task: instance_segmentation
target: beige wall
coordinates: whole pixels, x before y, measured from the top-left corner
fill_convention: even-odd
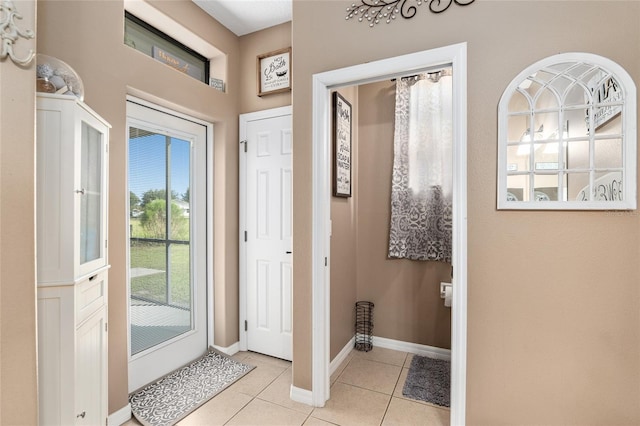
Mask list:
[[[360,131],[358,157],[358,205],[357,296],[359,300],[368,300],[374,302],[374,336],[450,349],[451,321],[451,309],[445,307],[440,295],[440,281],[450,282],[451,265],[447,263],[416,261],[404,259],[388,259],[388,252],[392,170],[395,103],[395,82],[385,81],[359,86],[359,127]]]
[[[291,21],[282,24],[240,37],[240,63],[239,70],[240,96],[239,107],[240,113],[246,113],[284,106],[291,105],[291,92],[286,92],[261,96],[257,96],[257,56],[291,46]],[[296,54],[292,52],[292,57]]]
[[[640,81],[640,53],[635,47],[640,37],[640,2],[546,1],[477,1],[465,8],[454,4],[439,16],[428,12],[424,4],[412,20],[397,19],[372,29],[356,21],[346,21],[343,2],[298,0],[293,3],[293,49],[298,53],[293,64],[296,81],[293,97],[296,146],[294,157],[294,251],[308,256],[297,255],[294,276],[294,386],[311,389],[311,241],[312,217],[311,76],[315,73],[460,42],[468,42],[468,257],[467,424],[640,424],[640,299],[639,234],[640,216],[635,212],[617,215],[604,212],[496,211],[497,104],[506,85],[527,65],[558,52],[583,51],[606,56],[623,66],[636,81]],[[531,36],[524,22],[539,30]]]
[[[35,249],[35,96],[35,62],[26,67],[18,66],[6,57],[0,63],[0,181],[0,425],[32,425],[37,423],[37,399],[36,304]],[[17,10],[24,18],[15,22],[21,30],[35,30],[36,3],[32,1],[13,1]],[[36,41],[19,38],[14,47],[16,56],[25,57],[30,49],[36,50]]]
[[[228,92],[223,94],[123,44],[123,1],[39,1],[38,20],[38,43],[40,52],[62,59],[74,68],[82,78],[85,89],[85,102],[112,124],[110,155],[109,260],[112,267],[109,274],[109,413],[113,412],[127,405],[127,378],[126,219],[127,182],[126,177],[126,122],[125,99],[127,94],[134,94],[214,123],[214,229],[215,237],[213,262],[215,266],[215,344],[225,347],[237,342],[238,295],[237,280],[238,257],[237,237],[238,233],[237,159],[239,78],[239,43],[237,37],[208,16],[192,2],[187,0],[153,2],[154,6],[188,28],[228,55]],[[235,324],[230,329],[224,324]]]
[[[237,69],[238,79],[238,90],[237,90],[239,113],[247,113],[291,105],[291,92],[286,92],[268,95],[261,97],[257,96],[257,56],[269,52],[291,46],[291,23],[289,22],[239,37],[239,65]],[[225,347],[239,341],[238,318],[237,312],[233,321],[229,320],[224,324],[226,336],[230,336]],[[225,302],[237,307],[239,302],[237,281],[235,287],[227,289],[233,292],[233,299],[229,299]],[[228,178],[238,180],[238,173],[233,176],[229,175]],[[231,315],[226,317],[231,319]]]
[[[331,299],[330,330],[330,357],[332,361],[354,335],[355,315],[355,303],[358,299],[357,292],[358,271],[357,264],[357,253],[358,247],[357,230],[359,221],[358,212],[359,183],[358,176],[358,149],[359,143],[358,128],[359,106],[357,85],[346,88],[342,88],[338,91],[352,106],[352,197],[331,197],[331,217],[332,225],[331,246],[332,258],[330,274],[331,285],[330,294]]]
[[[332,234],[331,239],[331,278],[330,359],[334,359],[354,335],[354,305],[357,300],[374,301],[374,336],[450,349],[451,323],[450,309],[445,307],[439,293],[439,282],[450,281],[451,265],[446,263],[388,259],[387,254],[390,217],[390,197],[393,160],[393,144],[395,97],[395,84],[389,80],[343,88],[338,90],[353,106],[352,162],[353,185],[351,198],[331,197]]]

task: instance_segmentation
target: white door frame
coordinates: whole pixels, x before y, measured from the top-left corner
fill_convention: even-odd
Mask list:
[[[247,229],[246,222],[246,188],[247,184],[246,177],[247,170],[246,157],[244,154],[247,135],[247,124],[251,121],[273,118],[286,115],[292,115],[292,106],[286,106],[249,113],[239,115],[239,243],[239,351],[246,351],[248,347],[247,336],[247,332],[245,329],[245,321],[247,318],[247,308],[246,255],[247,257],[244,231]]]
[[[207,347],[213,346],[214,342],[214,247],[214,130],[214,124],[196,118],[132,95],[127,95],[125,100],[196,123],[206,127],[206,210],[206,254],[206,292],[205,296],[207,309],[206,321],[207,333]],[[128,364],[131,360],[130,310],[127,308],[127,344]],[[126,272],[127,304],[130,299],[130,271],[128,266]],[[125,203],[127,216],[130,209],[129,202],[131,201],[127,190]],[[128,148],[127,141],[126,157],[125,162],[129,165]],[[130,252],[127,248],[127,265],[130,263]],[[130,240],[129,227],[126,231],[127,242]],[[129,175],[127,166],[125,180],[128,184]],[[126,132],[130,128],[127,121]],[[128,134],[125,138],[128,142]],[[128,224],[128,216],[125,220]]]
[[[454,163],[453,190],[453,245],[452,260],[454,276],[452,311],[451,406],[451,425],[465,424],[466,389],[467,253],[467,178],[466,155],[467,131],[467,43],[453,45],[358,65],[313,75],[312,150],[312,185],[313,191],[312,224],[312,401],[314,406],[323,406],[329,398],[330,276],[330,200],[331,194],[330,123],[330,89],[338,87],[366,83],[401,75],[413,74],[440,65],[452,64],[453,70],[453,159]]]

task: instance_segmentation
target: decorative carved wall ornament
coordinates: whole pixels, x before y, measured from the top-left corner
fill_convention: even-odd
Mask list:
[[[417,6],[421,6],[424,3],[428,4],[429,10],[433,13],[441,13],[445,11],[454,3],[461,6],[467,6],[476,0],[360,0],[360,4],[352,3],[352,5],[346,9],[347,13],[345,20],[356,19],[360,22],[367,21],[370,28],[384,20],[387,24],[396,19],[398,15],[405,19],[409,19],[415,16],[417,12]]]
[[[0,4],[0,35],[2,43],[0,54],[0,59],[5,59],[8,55],[17,65],[26,66],[35,58],[35,53],[31,48],[28,54],[23,59],[16,56],[13,50],[14,45],[20,37],[27,39],[34,38],[35,34],[32,30],[23,30],[19,29],[13,19],[23,19],[22,15],[18,12],[14,4],[11,0],[3,0]]]

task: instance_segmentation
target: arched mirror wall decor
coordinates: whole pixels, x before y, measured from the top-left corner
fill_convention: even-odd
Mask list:
[[[621,66],[604,57],[583,53],[566,53],[552,56],[535,63],[520,73],[507,87],[500,101],[498,111],[498,209],[595,210],[627,210],[636,208],[636,89],[633,80]]]

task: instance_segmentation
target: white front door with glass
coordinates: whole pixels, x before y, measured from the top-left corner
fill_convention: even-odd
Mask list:
[[[160,108],[155,108],[129,100],[127,104],[128,131],[129,239],[129,390],[133,391],[186,364],[202,355],[207,350],[207,216],[207,133],[212,127],[195,120],[189,120]]]

